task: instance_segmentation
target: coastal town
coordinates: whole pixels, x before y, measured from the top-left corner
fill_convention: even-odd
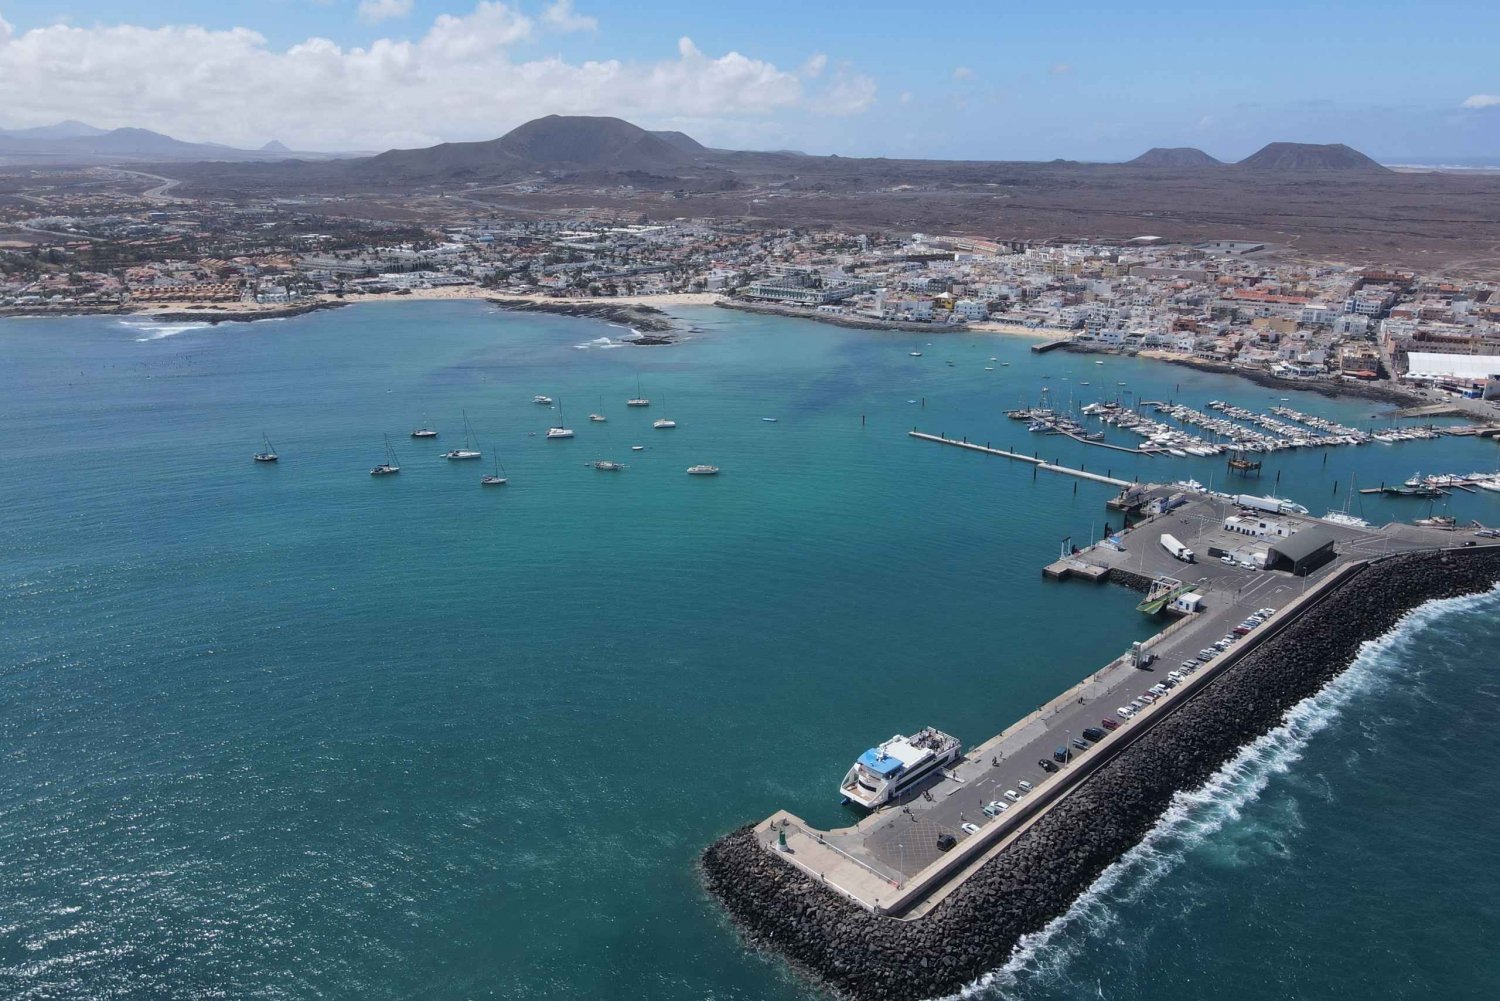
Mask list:
[[[711,302],[859,326],[946,330],[961,328],[1052,336],[1078,349],[1141,354],[1280,379],[1426,390],[1479,399],[1500,397],[1500,283],[1302,258],[1283,247],[1232,239],[1180,244],[1149,236],[1110,242],[1014,241],[954,235],[775,228],[734,219],[623,220],[601,211],[545,220],[455,216],[453,222],[430,224],[337,216],[296,204],[233,205],[132,194],[106,184],[100,192],[78,191],[5,203],[0,228],[0,315],[126,311],[232,319],[382,297],[523,297],[528,299]]]

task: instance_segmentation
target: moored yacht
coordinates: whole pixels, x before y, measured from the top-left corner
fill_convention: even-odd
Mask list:
[[[385,438],[385,460],[371,469],[370,476],[382,476],[400,473],[400,468],[388,435]]]
[[[720,471],[719,467],[705,464],[691,466],[685,471],[690,475],[717,475]]]
[[[605,460],[598,460],[589,464],[596,470],[605,471],[621,471],[625,469],[624,465],[615,461]]]
[[[543,395],[538,395],[533,397],[533,402],[538,405],[551,406],[554,402],[551,397]]]
[[[644,397],[641,391],[640,379],[638,374],[638,382],[637,393],[635,397],[627,400],[627,406],[632,407],[650,407],[650,400]]]
[[[417,439],[428,439],[438,437],[438,431],[424,425],[424,426],[414,430],[410,433],[410,437]]]
[[[263,435],[263,450],[253,456],[254,461],[262,463],[274,463],[278,461],[279,457],[269,440],[268,436]]]
[[[443,454],[444,458],[451,460],[475,460],[481,458],[482,454],[477,448],[473,440],[472,430],[467,419],[466,410],[463,414],[464,435],[464,447],[454,448]]]
[[[909,737],[898,735],[864,752],[849,770],[840,785],[840,791],[847,802],[872,810],[892,801],[958,759],[962,751],[958,739],[929,727]]]
[[[574,433],[573,429],[566,427],[566,422],[563,416],[563,411],[560,403],[558,407],[559,413],[558,422],[557,426],[550,427],[546,433],[546,438],[550,440],[566,439],[570,439],[574,437]]]
[[[667,419],[659,419],[653,422],[653,429],[672,429],[678,427],[675,421]]]

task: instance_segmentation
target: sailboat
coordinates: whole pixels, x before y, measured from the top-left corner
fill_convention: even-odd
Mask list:
[[[498,461],[498,453],[495,460],[494,474],[490,475],[485,475],[481,480],[482,486],[501,486],[507,483],[508,477],[502,474],[501,466]]]
[[[547,430],[546,437],[549,440],[570,439],[574,437],[574,431],[566,427],[562,406],[559,401],[558,406],[559,415],[558,426],[551,427]]]
[[[388,435],[385,435],[385,450],[386,456],[385,461],[372,468],[370,472],[371,476],[382,476],[400,473],[400,468]]]
[[[591,422],[602,423],[607,421],[607,417],[598,412],[588,414],[588,418]],[[602,411],[603,407],[602,396],[600,399],[600,410]]]
[[[430,427],[424,419],[423,425],[415,429],[410,432],[410,437],[414,439],[428,439],[438,437],[438,431]]]
[[[443,454],[444,458],[451,460],[472,460],[481,458],[482,454],[477,448],[473,440],[472,429],[467,419],[466,410],[463,414],[464,436],[464,447],[453,449]]]
[[[263,450],[253,456],[254,461],[264,463],[273,463],[278,461],[279,457],[274,448],[270,442],[268,437],[263,434]]]
[[[634,407],[650,407],[650,400],[644,397],[641,391],[640,378],[638,373],[638,388],[636,396],[634,398],[627,400],[627,406]]]
[[[1344,506],[1340,509],[1330,510],[1323,516],[1323,520],[1348,527],[1371,527],[1368,521],[1351,513],[1349,509],[1351,501],[1356,494],[1356,478],[1351,474],[1351,484],[1346,494]]]

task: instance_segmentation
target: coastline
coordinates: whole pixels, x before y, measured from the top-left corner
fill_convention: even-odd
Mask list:
[[[1309,391],[1329,398],[1352,397],[1405,406],[1419,405],[1433,402],[1388,382],[1371,383],[1333,379],[1287,379],[1262,370],[1245,368],[1223,363],[1211,362],[1154,351],[1142,351],[1136,356],[1196,370],[1240,377],[1269,388]],[[1087,352],[1085,348],[1069,347],[1068,350]]]

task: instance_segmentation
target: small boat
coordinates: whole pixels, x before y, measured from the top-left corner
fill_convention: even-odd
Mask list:
[[[592,422],[602,423],[607,421],[606,417],[597,413],[590,413],[588,419]]]
[[[640,451],[644,450],[645,446],[641,445],[632,445],[631,448],[632,451]]]
[[[951,360],[946,362],[947,367],[954,367],[955,363]]]
[[[1099,360],[1096,360],[1094,364],[1097,366],[1101,366],[1105,363],[1104,362]]]
[[[538,395],[533,398],[533,403],[540,405],[551,406],[554,402],[552,398],[544,395]]]
[[[657,419],[652,425],[654,429],[673,429],[677,427],[676,421],[667,419]]]
[[[263,450],[253,456],[254,462],[267,463],[274,463],[278,461],[279,457],[274,448],[270,442],[268,437],[263,434]]]
[[[639,374],[638,376],[638,389],[636,397],[627,400],[627,406],[632,407],[650,407],[650,400],[644,397],[641,391]]]
[[[624,465],[617,462],[606,460],[599,460],[589,464],[595,469],[602,471],[621,471],[625,469]]]
[[[508,481],[508,477],[504,474],[496,456],[494,471],[492,475],[484,475],[480,481],[482,486],[504,486]]]
[[[477,448],[473,440],[472,430],[467,419],[466,411],[463,411],[463,421],[465,437],[464,447],[453,449],[443,454],[444,458],[451,460],[476,460],[482,457],[482,453]]]
[[[991,366],[985,366],[984,369],[986,371],[993,371],[995,367]]]
[[[549,428],[546,433],[546,439],[553,440],[570,439],[574,437],[574,431],[565,426],[566,422],[563,416],[563,409],[559,403],[558,408],[559,412],[558,425]]]
[[[372,468],[370,472],[370,476],[382,476],[400,473],[400,468],[388,435],[385,438],[385,448],[386,456],[385,461]]]
[[[438,437],[438,431],[425,425],[410,432],[410,437],[416,439],[429,439]]]
[[[778,422],[778,418],[772,417],[764,417],[760,419],[764,422],[773,423]]]
[[[913,351],[908,353],[912,357],[922,357],[922,352],[918,351]]]
[[[702,464],[690,467],[685,471],[690,475],[717,475],[720,471],[719,467],[711,465]]]

